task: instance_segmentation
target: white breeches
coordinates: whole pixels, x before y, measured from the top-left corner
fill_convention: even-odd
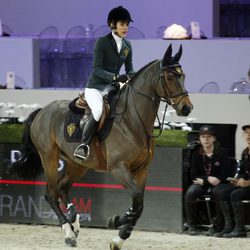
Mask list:
[[[90,88],[86,88],[85,91],[85,97],[88,104],[92,112],[93,116],[96,121],[99,121],[101,117],[103,109],[103,98],[100,91],[96,89]]]

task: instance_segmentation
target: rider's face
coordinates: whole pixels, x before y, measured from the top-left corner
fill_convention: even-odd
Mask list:
[[[115,30],[118,36],[122,38],[124,38],[126,35],[128,31],[129,23],[126,21],[118,21],[116,25],[116,30]]]

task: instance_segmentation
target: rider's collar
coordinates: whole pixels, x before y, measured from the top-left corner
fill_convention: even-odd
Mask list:
[[[122,42],[123,38],[119,37],[115,32],[116,31],[112,31],[112,35],[116,42]]]

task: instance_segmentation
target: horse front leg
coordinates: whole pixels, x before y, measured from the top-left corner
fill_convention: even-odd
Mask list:
[[[111,171],[111,173],[120,183],[131,191],[132,201],[131,206],[121,215],[117,215],[112,217],[108,219],[107,226],[109,228],[117,228],[121,227],[119,231],[119,235],[113,239],[110,245],[110,250],[118,250],[122,249],[123,244],[125,240],[129,238],[135,226],[137,221],[140,217],[142,213],[143,209],[143,205],[145,182],[147,174],[147,170],[144,166],[134,172],[133,175],[124,167]]]

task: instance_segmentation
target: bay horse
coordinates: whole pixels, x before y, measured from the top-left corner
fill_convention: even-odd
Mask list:
[[[117,182],[130,191],[132,201],[131,206],[120,215],[115,215],[109,218],[107,224],[108,228],[119,228],[119,234],[110,241],[110,250],[120,250],[125,240],[129,238],[133,229],[143,210],[144,190],[149,165],[153,157],[154,149],[154,139],[152,135],[155,121],[161,100],[165,101],[176,110],[177,115],[188,116],[193,107],[184,85],[184,73],[179,63],[182,53],[182,46],[180,46],[178,52],[172,57],[172,45],[170,44],[161,60],[156,60],[148,64],[138,71],[135,75],[120,91],[120,95],[116,105],[116,113],[111,131],[105,139],[99,142],[106,164],[106,171],[115,178]],[[71,100],[57,100],[40,109],[31,113],[26,122],[23,144],[26,145],[26,152],[39,155],[47,182],[46,199],[57,216],[60,224],[65,233],[65,243],[70,246],[76,246],[76,240],[80,229],[79,214],[69,198],[68,193],[73,183],[77,182],[89,169],[98,171],[98,159],[92,143],[90,157],[86,160],[77,159],[73,155],[78,143],[71,143],[65,140],[64,131],[64,122],[69,111],[68,106]],[[58,176],[58,165],[59,157],[63,158],[67,165],[64,176]],[[60,203],[66,205],[68,216],[64,214],[60,207]]]

